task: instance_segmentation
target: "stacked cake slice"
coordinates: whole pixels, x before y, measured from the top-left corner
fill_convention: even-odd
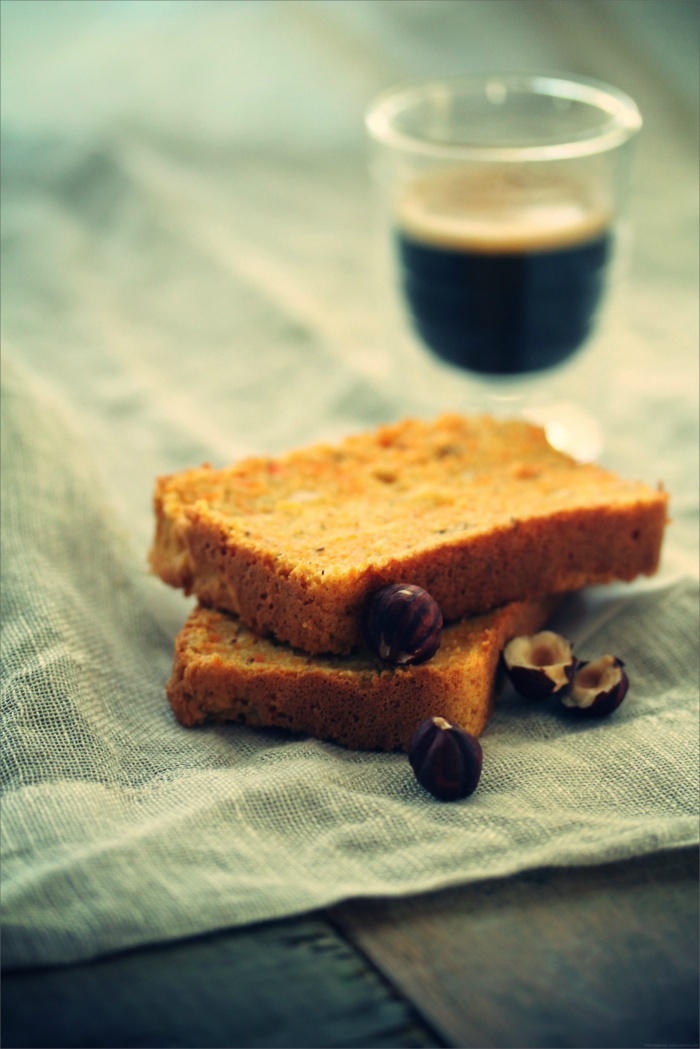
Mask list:
[[[357,747],[404,748],[421,719],[440,713],[478,735],[492,708],[500,650],[510,637],[539,629],[553,611],[553,596],[592,583],[634,579],[657,569],[667,510],[667,495],[642,483],[627,481],[594,465],[581,465],[551,448],[541,430],[524,422],[444,415],[431,422],[410,419],[331,444],[316,445],[277,457],[253,457],[221,470],[205,466],[158,479],[155,495],[156,533],[150,563],[162,580],[197,596],[199,603],[176,641],[175,664],[167,692],[176,715],[185,725],[211,719],[290,728]],[[438,654],[420,665],[396,666],[380,660],[365,646],[365,613],[370,595],[397,581],[425,588],[441,607],[445,625]]]

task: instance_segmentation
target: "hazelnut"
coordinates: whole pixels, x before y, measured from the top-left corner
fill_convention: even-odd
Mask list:
[[[573,677],[578,662],[573,654],[571,643],[561,636],[551,631],[542,631],[533,635],[513,638],[503,649],[503,659],[512,684],[518,693],[528,699],[540,699],[557,692],[569,685]]]
[[[456,800],[472,794],[478,785],[482,768],[482,749],[478,739],[452,722],[439,716],[426,719],[418,728],[411,739],[408,755],[411,767],[418,782],[436,798],[446,801]]]
[[[397,583],[387,586],[375,592],[368,602],[365,625],[366,637],[370,648],[382,660],[398,665],[417,664],[430,659],[440,647],[443,618],[439,605],[429,593],[416,585]]]
[[[560,699],[565,706],[580,715],[599,717],[610,715],[622,702],[630,685],[622,660],[610,655],[604,655],[593,661],[580,663],[574,675],[570,691]]]

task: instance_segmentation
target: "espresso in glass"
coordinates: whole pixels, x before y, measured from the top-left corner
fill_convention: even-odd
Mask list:
[[[437,356],[470,371],[495,375],[516,375],[550,368],[568,359],[588,338],[603,296],[612,245],[610,212],[597,197],[592,184],[566,173],[437,169],[413,179],[402,189],[394,215],[398,279],[413,327],[424,342]]]

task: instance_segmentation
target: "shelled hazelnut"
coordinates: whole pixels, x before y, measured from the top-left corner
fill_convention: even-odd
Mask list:
[[[570,641],[552,631],[541,631],[533,635],[513,638],[503,649],[503,658],[506,669],[514,687],[519,694],[528,699],[541,699],[568,687],[574,675],[577,664]]]
[[[578,714],[593,717],[607,716],[619,707],[628,691],[629,682],[622,660],[614,656],[606,654],[593,661],[580,663],[574,675],[570,690],[560,698],[564,706]]]

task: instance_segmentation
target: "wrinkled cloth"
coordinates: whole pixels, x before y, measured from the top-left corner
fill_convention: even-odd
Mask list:
[[[249,452],[275,452],[416,413],[427,416],[470,402],[470,380],[376,337],[376,285],[371,261],[373,230],[361,115],[373,94],[398,78],[477,67],[501,29],[505,60],[572,69],[569,31],[544,33],[539,5],[491,4],[294,2],[260,4],[18,5],[8,5],[3,122],[2,614],[3,732],[2,880],[4,965],[21,967],[76,961],[132,946],[299,913],[350,898],[416,893],[541,866],[604,863],[698,841],[698,481],[695,152],[684,130],[685,106],[674,109],[649,71],[653,56],[616,67],[648,117],[632,211],[638,228],[633,267],[594,352],[582,355],[575,404],[604,412],[605,465],[669,489],[672,517],[657,578],[584,591],[568,599],[553,625],[572,638],[582,659],[610,651],[624,660],[631,680],[630,696],[609,720],[577,722],[555,703],[532,705],[506,691],[483,737],[484,772],[476,794],[460,803],[439,804],[416,784],[404,755],[356,752],[312,739],[227,725],[186,730],[175,722],[164,695],[175,638],[193,602],[149,575],[146,559],[153,532],[151,497],[156,475],[208,461],[221,466]],[[36,61],[26,68],[27,9],[44,12],[32,43]],[[604,46],[587,71],[611,80]],[[552,377],[553,396],[572,398],[571,379]],[[667,177],[675,192],[658,197]]]

